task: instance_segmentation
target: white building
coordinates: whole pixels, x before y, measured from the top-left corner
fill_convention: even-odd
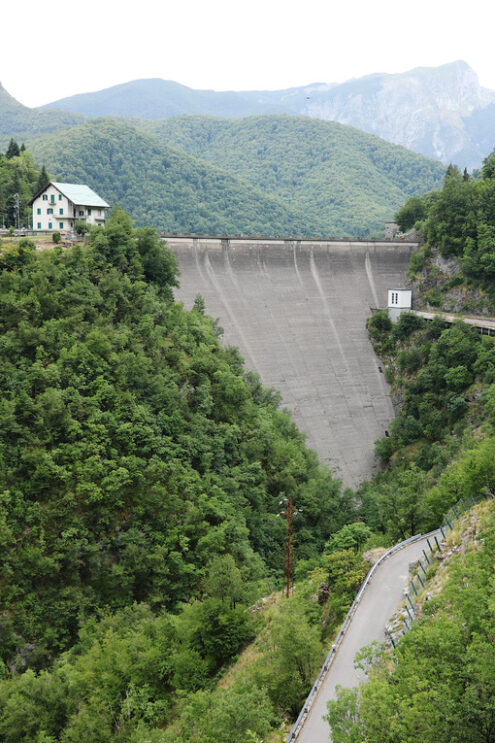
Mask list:
[[[106,210],[110,207],[102,198],[86,185],[51,182],[38,192],[28,204],[33,206],[33,230],[49,231],[72,230],[76,221],[85,222],[89,225],[105,225]]]
[[[401,289],[388,289],[388,310],[390,318],[395,322],[402,312],[410,310],[412,306],[412,294],[411,290]]]

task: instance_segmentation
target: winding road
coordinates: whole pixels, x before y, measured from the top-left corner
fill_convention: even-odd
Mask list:
[[[409,578],[409,566],[422,556],[422,549],[428,550],[427,535],[411,543],[393,553],[378,566],[367,586],[336,651],[333,656],[332,661],[319,689],[314,697],[308,712],[292,740],[298,743],[330,743],[330,725],[322,717],[327,714],[327,701],[336,697],[335,690],[337,685],[353,688],[366,678],[363,672],[354,668],[354,658],[360,649],[374,641],[383,642],[385,638],[385,626],[402,600]]]

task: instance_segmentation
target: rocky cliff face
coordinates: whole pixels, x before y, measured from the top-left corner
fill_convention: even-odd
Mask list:
[[[461,166],[476,167],[488,153],[481,150],[478,141],[476,127],[467,128],[466,123],[474,113],[484,109],[495,101],[495,93],[480,87],[476,73],[464,62],[457,62],[437,68],[419,68],[406,73],[394,75],[374,75],[336,86],[315,86],[308,88],[304,107],[300,112],[311,116],[338,121],[378,135],[390,141],[447,163],[451,161],[458,162]]]

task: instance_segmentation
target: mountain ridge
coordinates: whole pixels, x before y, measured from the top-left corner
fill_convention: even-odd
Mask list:
[[[495,126],[495,92],[480,86],[476,72],[462,59],[437,67],[418,67],[403,73],[374,73],[340,83],[318,83],[272,91],[228,91],[196,90],[172,81],[165,81],[158,78],[131,81],[99,91],[64,98],[41,107],[40,112],[56,108],[90,116],[99,115],[138,116],[145,119],[161,119],[183,114],[203,114],[237,119],[248,115],[278,114],[305,115],[315,118],[347,124],[446,163],[455,162],[462,167],[478,167],[491,148],[486,151],[486,137],[478,142],[479,112],[486,111],[482,126]]]
[[[118,203],[131,213],[138,225],[147,225],[168,231],[249,233],[259,231],[269,233],[276,225],[280,231],[310,231],[312,225],[297,206],[292,206],[244,181],[234,174],[164,144],[157,138],[140,131],[129,124],[116,119],[101,118],[89,120],[79,126],[39,136],[28,143],[36,159],[43,161],[51,174],[63,180],[88,183],[113,204]]]
[[[4,145],[12,138],[20,140],[26,139],[33,135],[50,132],[76,125],[85,120],[85,116],[67,111],[50,109],[29,108],[18,101],[0,84],[0,146]]]

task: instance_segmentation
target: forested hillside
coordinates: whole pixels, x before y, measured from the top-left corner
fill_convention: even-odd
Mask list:
[[[132,213],[138,224],[148,224],[167,231],[316,236],[367,236],[372,230],[383,231],[383,225],[408,196],[441,184],[444,170],[440,164],[342,125],[284,116],[247,119],[232,121],[201,117],[189,117],[158,122],[133,122],[135,126],[110,119],[91,121],[84,125],[35,139],[30,145],[33,152],[61,180],[88,182],[111,203],[118,202]]]
[[[416,315],[405,313],[394,326],[386,313],[378,312],[368,321],[369,334],[382,361],[399,411],[387,435],[377,442],[377,450],[387,468],[377,479],[361,487],[364,509],[370,506],[383,525],[388,520],[396,538],[435,527],[446,510],[462,495],[476,495],[486,487],[492,490],[495,474],[493,451],[495,380],[495,338],[481,335],[460,320],[449,327],[440,316],[429,322]],[[495,213],[493,209],[495,189],[495,157],[487,157],[478,178],[463,174],[455,167],[448,168],[442,189],[408,201],[396,216],[403,230],[413,226],[423,234],[425,245],[410,258],[410,273],[415,306],[468,313],[493,313],[495,302],[492,265],[495,259]],[[460,472],[452,462],[458,457],[470,459],[471,465]]]
[[[88,247],[36,252],[29,240],[1,242],[0,265],[0,409],[0,741],[51,743],[55,741],[161,741],[176,704],[184,709],[205,699],[219,672],[254,635],[256,616],[245,608],[276,586],[284,570],[285,522],[277,516],[283,496],[292,495],[303,510],[294,529],[299,557],[314,560],[331,534],[353,518],[351,503],[340,494],[340,486],[305,447],[289,416],[277,409],[278,396],[245,369],[235,349],[221,347],[215,322],[203,315],[201,298],[189,313],[173,301],[172,292],[177,280],[175,260],[149,227],[133,231],[129,215],[116,208],[105,230],[96,229]],[[250,727],[261,733],[269,728],[274,714],[266,691],[252,681],[222,701],[212,725],[226,730],[221,705],[235,703],[251,710]]]
[[[29,144],[36,158],[41,159],[60,181],[88,183],[111,204],[118,203],[130,212],[138,225],[148,225],[164,231],[180,231],[201,233],[260,234],[321,234],[325,229],[325,221],[306,214],[299,204],[291,204],[228,172],[166,145],[157,138],[146,134],[127,124],[116,120],[102,119],[36,139]]]
[[[211,117],[187,116],[156,122],[143,122],[142,127],[160,138],[165,143],[211,162],[268,193],[273,194],[288,204],[303,210],[315,226],[323,223],[326,234],[364,236],[372,230],[383,230],[383,224],[391,218],[390,207],[398,208],[409,195],[421,195],[424,190],[440,186],[444,168],[438,163],[359,131],[333,122],[324,122],[301,117],[282,116],[252,117],[236,120],[215,119]]]
[[[377,451],[387,469],[371,481],[362,485],[360,491],[367,522],[375,528],[388,530],[394,540],[404,538],[418,531],[427,531],[436,527],[444,514],[461,496],[477,495],[485,487],[491,488],[495,478],[493,451],[495,380],[495,338],[479,335],[476,330],[460,321],[449,327],[439,318],[430,323],[419,317],[407,313],[393,326],[386,313],[375,313],[369,323],[369,331],[376,350],[386,365],[386,373],[396,400],[400,400],[400,409],[387,435],[377,442]],[[472,466],[461,478],[453,462],[465,456],[470,458]]]

